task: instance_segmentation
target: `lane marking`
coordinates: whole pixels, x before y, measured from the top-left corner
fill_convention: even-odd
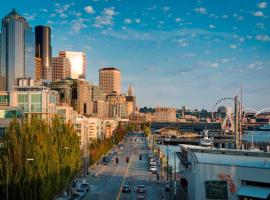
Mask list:
[[[131,152],[129,159],[129,161],[126,168],[124,177],[122,182],[120,186],[119,193],[118,191],[117,198],[115,199],[119,200],[121,193],[122,188],[124,183],[125,182],[128,171],[129,166],[131,162],[131,156],[133,155],[132,151],[133,153],[132,148],[130,152]]]

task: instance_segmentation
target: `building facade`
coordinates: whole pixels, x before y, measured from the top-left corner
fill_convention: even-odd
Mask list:
[[[180,161],[181,184],[189,200],[220,199],[240,200],[251,199],[270,199],[270,153],[262,152],[257,152],[245,150],[212,149],[208,149],[203,147],[191,145],[181,145]]]
[[[152,122],[176,122],[176,109],[174,108],[167,108],[157,107],[156,109],[155,107],[155,112],[153,114],[152,118]]]
[[[111,67],[112,68],[103,68],[99,70],[99,85],[103,90],[105,94],[107,94],[114,91],[118,94],[121,94],[121,74],[120,70],[119,70],[115,68]]]
[[[34,34],[26,19],[21,16],[13,9],[2,21],[1,45],[0,80],[0,90],[11,90],[12,86],[16,84],[16,78],[34,77],[34,67],[35,63],[34,56]]]
[[[71,66],[71,78],[74,79],[85,79],[86,77],[86,57],[85,53],[81,52],[65,51],[60,51],[59,54],[60,57],[64,57],[69,59]]]
[[[56,106],[57,102],[58,94],[57,92],[49,89],[49,88],[42,86],[13,86],[13,90],[11,91],[10,92],[10,106],[15,107],[21,107],[24,113],[26,120],[27,118],[30,122],[33,117],[36,117],[42,119],[46,121],[50,121],[56,114]]]
[[[52,55],[51,38],[51,28],[47,26],[40,26],[40,25],[35,27],[35,57],[40,58],[41,60],[41,74],[37,75],[42,78],[40,79],[51,80],[51,59]]]
[[[56,81],[64,79],[71,77],[71,64],[68,58],[64,57],[54,57],[51,59],[52,77],[52,81]]]

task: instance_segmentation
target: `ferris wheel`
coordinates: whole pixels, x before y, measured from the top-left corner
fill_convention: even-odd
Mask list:
[[[235,128],[234,118],[235,114],[235,101],[236,99],[231,97],[224,97],[216,102],[214,106],[213,105],[212,116],[213,120],[217,120],[217,119],[221,121],[221,125],[222,129],[229,131],[233,131]],[[240,108],[240,103],[237,99],[238,107]],[[239,110],[239,112],[238,115],[240,112]]]

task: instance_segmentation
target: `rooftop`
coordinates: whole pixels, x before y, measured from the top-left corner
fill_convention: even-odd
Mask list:
[[[191,145],[180,145],[183,149],[190,150],[193,154],[194,155],[197,162],[198,163],[211,164],[222,165],[237,166],[244,167],[259,168],[270,169],[270,153],[266,152],[255,152],[247,150],[224,149],[219,149],[213,148],[211,149],[199,146]]]
[[[105,67],[101,69],[98,71],[105,70],[112,70],[121,71],[119,69],[112,67]]]

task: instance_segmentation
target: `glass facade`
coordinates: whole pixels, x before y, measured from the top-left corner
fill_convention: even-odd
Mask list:
[[[33,77],[34,67],[34,35],[31,28],[27,22],[25,18],[21,17],[14,9],[2,20],[1,46],[1,60],[0,71],[1,79],[0,79],[3,84],[0,84],[2,90],[11,90],[13,85],[16,85],[16,79],[18,78]]]

